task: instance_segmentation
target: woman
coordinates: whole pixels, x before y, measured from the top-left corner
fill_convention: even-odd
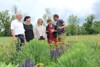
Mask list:
[[[24,19],[25,24],[24,22],[25,35],[26,41],[28,42],[34,38],[33,27],[31,23],[30,24],[31,18],[30,20],[31,17],[30,16],[26,16]]]
[[[43,25],[43,21],[40,17],[37,22],[37,24],[34,31],[35,33],[35,38],[39,40],[46,40],[47,38],[46,33],[46,29]]]
[[[56,26],[52,24],[52,20],[50,19],[47,20],[48,26],[46,28],[47,35],[48,43],[55,42],[53,43],[57,44],[57,27]]]

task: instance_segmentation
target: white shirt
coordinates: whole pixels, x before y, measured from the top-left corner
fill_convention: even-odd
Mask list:
[[[13,29],[15,33],[15,35],[24,34],[24,30],[25,32],[24,27],[22,22],[17,20],[18,19],[16,19],[12,21],[11,24],[11,29]]]
[[[42,26],[44,25],[39,26],[37,25],[34,29],[35,38],[39,39],[41,37],[39,36],[43,36],[46,40],[47,38],[46,31],[46,27]]]

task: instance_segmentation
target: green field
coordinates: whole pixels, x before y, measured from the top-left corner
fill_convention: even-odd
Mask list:
[[[59,48],[60,52],[59,52],[60,54],[58,58],[56,55],[57,60],[55,62],[55,58],[51,58],[51,54],[49,53],[53,50],[50,50],[50,48],[48,44],[44,41],[33,40],[29,43],[25,43],[27,44],[21,48],[23,49],[19,52],[16,52],[16,48],[13,42],[13,38],[11,37],[0,37],[0,57],[3,57],[1,58],[0,59],[0,67],[7,67],[3,65],[5,65],[8,64],[8,67],[15,67],[15,65],[17,65],[16,67],[18,67],[18,62],[21,61],[20,63],[23,63],[27,58],[31,58],[32,62],[33,60],[37,63],[34,64],[42,63],[46,66],[44,67],[100,67],[100,35],[81,35],[79,36],[69,36],[65,37],[65,43],[64,47],[66,48],[62,48],[61,44],[59,44],[60,50]],[[52,49],[55,51],[56,49],[57,48]],[[11,64],[8,63],[14,63],[12,64]],[[13,66],[9,66],[10,65],[12,65]],[[57,54],[56,52],[55,54]],[[53,45],[54,47],[54,44]]]
[[[79,42],[88,41],[93,41],[99,43],[100,41],[100,35],[81,35],[79,36],[69,36],[65,37],[65,42],[68,43],[68,41],[75,41]],[[9,45],[13,40],[13,38],[11,37],[0,37],[0,45]]]

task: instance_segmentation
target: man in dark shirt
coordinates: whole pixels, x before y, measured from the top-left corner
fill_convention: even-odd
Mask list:
[[[64,43],[64,42],[66,35],[65,30],[64,30],[67,26],[62,19],[59,19],[59,15],[55,14],[53,16],[54,21],[56,21],[57,31],[58,29],[57,33],[58,31],[58,41]]]

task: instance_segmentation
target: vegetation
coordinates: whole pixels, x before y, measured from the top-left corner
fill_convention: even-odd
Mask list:
[[[60,48],[59,50],[57,55],[57,49],[55,50],[54,48],[54,54],[55,52],[54,59],[53,61],[52,59],[52,55],[50,58],[50,53],[53,49],[51,51],[49,45],[44,41],[33,40],[29,42],[31,43],[27,43],[22,47],[21,51],[16,52],[16,48],[13,42],[12,43],[12,38],[11,37],[5,38],[0,38],[0,58],[1,56],[0,60],[2,66],[1,67],[4,65],[9,65],[9,64],[13,66],[11,67],[18,67],[20,64],[20,66],[24,66],[27,65],[31,66],[35,65],[34,66],[41,63],[42,65],[43,63],[45,67],[67,67],[65,66],[70,67],[81,67],[79,66],[84,67],[99,67],[100,62],[99,57],[100,59],[100,53],[99,55],[100,49],[99,51],[100,47],[100,35],[86,35],[82,36],[69,36],[64,39],[66,39],[65,42],[65,48],[67,45],[67,48],[63,53]],[[59,54],[59,51],[60,51],[61,54]],[[2,42],[4,41],[5,43]],[[11,43],[9,43],[10,41]]]
[[[97,44],[93,42],[86,41],[86,42],[79,43],[73,44],[71,49],[67,50],[59,59],[58,57],[58,62],[54,63],[53,63],[46,67],[100,67],[99,62],[100,62],[99,60],[100,54],[99,53],[100,49],[99,51],[100,47],[98,44]]]
[[[36,64],[38,63],[42,63],[47,64],[50,62],[50,55],[49,44],[48,46],[47,42],[43,41],[33,40],[29,43],[27,43],[22,47],[21,51],[18,52],[17,55],[18,53],[17,62],[23,63],[26,59],[27,57],[29,59]]]

